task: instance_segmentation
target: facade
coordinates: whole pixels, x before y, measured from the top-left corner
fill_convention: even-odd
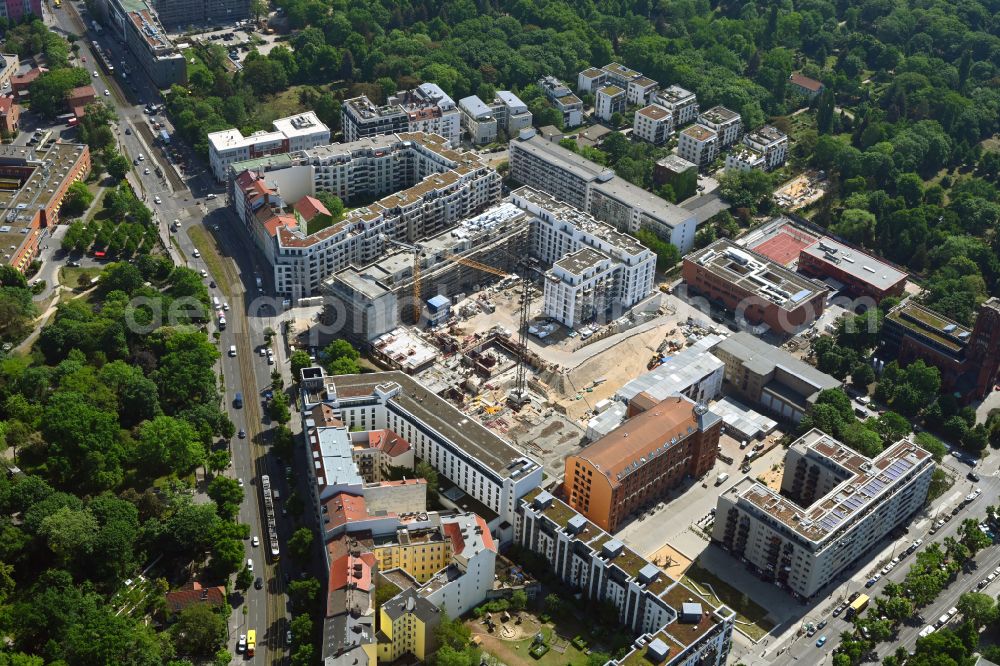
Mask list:
[[[738,170],[743,171],[755,169],[762,170],[766,170],[766,159],[764,155],[758,151],[745,145],[738,145],[726,154],[725,161],[725,166],[726,170]]]
[[[735,612],[724,606],[715,607],[694,591],[670,577],[570,507],[545,491],[535,490],[522,499],[518,513],[517,544],[545,558],[553,574],[566,585],[578,592],[581,602],[607,602],[618,608],[620,625],[637,637],[631,651],[620,660],[609,662],[615,666],[676,666],[696,664],[703,666],[724,666],[730,651]]]
[[[740,332],[723,340],[712,349],[712,354],[725,364],[724,385],[729,388],[729,392],[742,398],[752,405],[761,407],[766,411],[788,422],[798,423],[808,411],[821,391],[838,387],[842,384],[833,377],[825,374],[781,349],[768,344],[757,337],[746,332]]]
[[[742,130],[742,122],[740,114],[721,106],[717,106],[700,113],[698,117],[698,123],[711,129],[718,135],[720,148],[724,148],[736,143]]]
[[[627,104],[634,105],[647,105],[658,87],[658,83],[636,71],[614,62],[600,68],[589,68],[579,73],[578,77],[577,90],[583,92],[595,93],[600,88],[609,85],[613,85],[626,91]]]
[[[563,115],[563,128],[571,128],[580,125],[583,120],[583,104],[579,97],[572,93],[569,87],[554,77],[546,76],[538,81],[538,85],[542,88],[551,104]]]
[[[872,256],[827,237],[823,237],[800,251],[798,261],[798,270],[805,275],[829,282],[855,297],[872,299],[876,304],[888,296],[902,296],[908,276],[905,272],[899,270]]]
[[[301,151],[330,143],[330,129],[319,120],[315,113],[310,111],[294,116],[274,120],[272,131],[259,131],[245,137],[235,128],[208,134],[210,164],[216,179],[221,182],[229,178],[229,167],[234,164],[270,155]]]
[[[375,137],[350,143],[316,147],[271,160],[242,162],[230,168],[237,174],[231,190],[230,203],[273,268],[277,293],[297,298],[318,294],[324,280],[349,266],[365,266],[384,254],[385,238],[412,243],[438,235],[500,200],[500,176],[474,153],[450,150],[442,137],[419,132]],[[342,221],[312,233],[293,216],[287,204],[319,191],[331,192],[347,202],[384,196],[373,204],[352,210]]]
[[[695,403],[684,397],[672,396],[631,417],[610,433],[565,460],[564,490],[569,506],[603,529],[613,533],[635,513],[659,501],[688,478],[699,478],[708,473],[714,465],[723,421],[702,403]]]
[[[700,169],[706,167],[714,161],[719,154],[720,144],[718,134],[709,128],[699,124],[694,124],[680,131],[678,139],[677,153],[679,157],[697,165]]]
[[[10,96],[0,97],[0,133],[5,137],[15,137],[19,131],[21,106]]]
[[[303,370],[303,403],[308,407],[323,404],[333,411],[347,429],[389,429],[410,443],[415,456],[433,466],[442,478],[442,501],[455,503],[459,509],[465,495],[474,503],[493,533],[503,542],[511,539],[516,501],[541,483],[542,469],[538,463],[517,451],[509,443],[478,423],[471,421],[456,408],[404,373],[396,371],[332,377],[326,376],[320,367]],[[452,484],[460,491],[458,500],[447,499],[451,494],[444,489]]]
[[[492,143],[497,140],[498,123],[490,106],[486,105],[477,95],[462,98],[459,102],[462,126],[473,145],[483,145]]]
[[[756,326],[765,325],[776,333],[791,335],[812,323],[823,313],[828,293],[827,287],[748,250],[739,248],[727,239],[719,239],[707,247],[684,257],[682,273],[689,290],[702,295],[732,313],[738,322],[742,320]]]
[[[956,394],[963,403],[983,399],[1000,381],[1000,299],[993,297],[982,304],[972,330],[908,299],[889,312],[884,320],[882,332],[883,346],[878,352],[879,359],[895,358],[904,366],[920,358],[941,370],[942,389]]]
[[[13,24],[19,22],[30,14],[41,20],[42,16],[42,5],[41,0],[4,0],[0,5],[0,18],[6,19]]]
[[[765,168],[769,171],[780,167],[786,162],[789,142],[787,135],[773,126],[766,125],[744,135],[743,140],[744,145],[764,155],[766,164]]]
[[[510,91],[497,91],[494,101],[491,106],[498,123],[498,130],[506,133],[507,137],[515,136],[523,129],[531,127],[532,121],[532,115],[526,104]]]
[[[4,54],[0,53],[0,89],[5,88],[10,83],[12,78],[16,75],[20,64],[18,55],[14,54]]]
[[[353,142],[365,138],[405,132],[421,132],[440,135],[456,148],[459,144],[461,132],[461,113],[453,100],[435,83],[425,83],[412,90],[400,92],[390,97],[385,105],[377,106],[365,96],[344,100],[342,107],[342,128],[345,142]]]
[[[250,17],[250,0],[153,0],[156,11],[160,21],[169,28],[216,22],[230,23]]]
[[[823,91],[824,85],[820,82],[798,73],[793,73],[789,78],[789,84],[793,91],[811,98],[815,97]]]
[[[531,215],[531,255],[539,259],[542,265],[550,265],[544,284],[543,312],[572,328],[598,315],[611,311],[614,315],[635,305],[653,292],[656,256],[634,238],[546,194],[523,186],[511,194],[511,202]]]
[[[653,98],[653,102],[665,108],[672,113],[676,127],[680,127],[694,121],[698,115],[698,102],[695,94],[676,85],[672,85],[667,88],[658,91]]]
[[[46,230],[60,222],[59,212],[68,188],[72,183],[86,178],[91,168],[90,150],[85,144],[53,143],[46,148],[39,149],[26,146],[0,145],[0,176],[12,189],[0,190],[0,244],[4,249],[3,261],[23,273],[38,255],[39,243]]]
[[[105,15],[117,37],[121,40],[136,59],[141,67],[157,87],[163,89],[175,84],[187,84],[187,63],[185,58],[168,36],[157,15],[156,9],[143,0],[102,0]]]
[[[661,145],[667,142],[674,130],[673,116],[670,111],[656,104],[651,104],[635,111],[632,136],[656,145]]]
[[[602,120],[609,122],[614,114],[624,112],[626,105],[626,91],[618,86],[612,85],[607,85],[600,88],[596,91],[595,102],[595,115]]]
[[[601,166],[563,147],[545,140],[532,130],[525,130],[509,144],[511,176],[516,181],[546,193],[627,233],[634,233],[640,229],[647,228],[679,248],[682,253],[688,251],[693,244],[695,228],[695,218],[686,210],[670,203],[614,175],[612,170]]]
[[[901,440],[871,459],[863,456],[815,428],[795,441],[787,452],[780,493],[759,482],[747,477],[725,490],[718,500],[712,540],[761,576],[807,600],[864,557],[891,531],[908,523],[912,515],[924,505],[935,466],[931,454],[907,440]]]
[[[672,154],[664,157],[657,161],[654,167],[653,180],[655,184],[660,185],[672,183],[679,177],[692,171],[697,172],[698,168],[696,164],[684,159],[677,155]]]

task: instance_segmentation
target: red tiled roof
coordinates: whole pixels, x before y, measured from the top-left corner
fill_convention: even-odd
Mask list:
[[[445,533],[451,542],[452,550],[453,554],[460,554],[464,548],[464,540],[461,534],[461,528],[457,523],[452,522],[442,524]]]
[[[331,528],[335,528],[350,522],[366,519],[368,515],[366,503],[363,497],[350,495],[343,493],[338,493],[325,503]]]
[[[400,455],[410,450],[410,444],[390,429],[383,429],[379,430],[374,430],[369,432],[369,447],[379,449],[388,456],[393,457]]]
[[[822,89],[823,85],[822,83],[813,79],[800,74],[793,74],[788,78],[792,83],[796,85],[814,92],[817,92]]]
[[[14,101],[13,97],[6,97],[0,97],[0,113],[6,114],[9,113],[15,102]]]
[[[318,215],[325,215],[330,216],[331,214],[322,202],[315,198],[307,195],[295,203],[292,207],[308,222]]]
[[[96,92],[92,85],[85,85],[87,86],[82,86],[71,89],[67,94],[67,98],[71,100],[87,97],[96,97]]]
[[[183,588],[166,594],[166,602],[171,611],[177,612],[197,603],[207,603],[214,607],[223,605],[225,598],[225,588],[221,586],[215,586],[204,589],[199,582],[194,581]]]
[[[276,215],[264,221],[264,226],[269,236],[275,236],[278,232],[279,229],[286,229],[290,226],[295,227],[297,222],[293,216],[287,215]]]

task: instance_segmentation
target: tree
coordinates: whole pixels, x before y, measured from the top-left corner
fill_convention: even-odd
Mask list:
[[[117,181],[123,181],[131,166],[129,159],[117,151],[109,150],[105,152],[105,169],[109,175]]]
[[[286,394],[282,392],[276,392],[270,402],[268,409],[270,417],[282,425],[288,422],[290,418],[289,400]]]
[[[327,372],[333,375],[356,374],[360,372],[360,367],[357,362],[361,355],[348,341],[341,339],[335,339],[323,350],[322,355]]]
[[[992,543],[991,539],[979,528],[978,521],[970,518],[963,521],[959,527],[959,533],[961,536],[961,543],[968,548],[973,556],[979,551],[988,546]]]
[[[219,540],[213,548],[210,566],[215,575],[226,578],[235,573],[245,564],[243,544],[236,539],[227,537]]]
[[[925,431],[915,434],[915,441],[917,445],[932,454],[936,462],[941,462],[944,456],[948,451],[947,447],[935,436]]]
[[[60,211],[61,216],[67,218],[81,216],[93,202],[94,196],[83,181],[76,181],[69,186]]]
[[[291,354],[289,358],[292,376],[297,383],[301,376],[301,370],[312,365],[309,353],[303,350],[296,350]]]
[[[32,111],[51,119],[63,112],[67,93],[73,88],[89,84],[90,77],[86,70],[78,68],[64,68],[51,70],[40,75],[30,84],[31,105]]]
[[[237,574],[235,585],[236,589],[246,592],[254,582],[254,576],[248,567],[244,566]]]
[[[223,476],[216,476],[209,483],[207,489],[208,496],[215,502],[218,513],[224,519],[231,519],[238,513],[240,504],[244,498],[244,491],[237,480]]]
[[[552,615],[558,614],[562,609],[562,600],[558,595],[551,593],[545,597],[544,602],[545,608],[548,613]]]
[[[308,563],[312,554],[312,550],[314,537],[313,531],[306,527],[301,527],[294,532],[292,536],[288,541],[288,546],[289,554],[303,566]]]
[[[210,657],[214,655],[224,646],[226,637],[226,624],[223,616],[207,604],[192,604],[180,612],[171,630],[175,647],[178,653],[193,657]]]
[[[909,421],[898,413],[891,411],[887,411],[876,419],[874,425],[874,429],[882,439],[883,443],[887,445],[896,442],[911,433],[912,429]]]
[[[736,208],[746,208],[753,212],[769,209],[773,186],[771,175],[758,169],[727,171],[719,178],[720,186],[720,194]]]
[[[511,600],[511,609],[518,612],[522,611],[526,608],[528,600],[527,593],[523,590],[516,590],[512,593]]]
[[[851,383],[853,387],[867,394],[868,388],[876,379],[874,371],[868,363],[864,362],[860,362],[851,369]]]
[[[468,646],[471,636],[471,630],[459,619],[452,619],[442,612],[441,620],[437,628],[435,628],[435,636],[441,646],[448,646],[456,650],[461,650]]]
[[[294,613],[307,613],[311,611],[318,601],[321,587],[319,581],[314,578],[305,578],[291,581],[288,586],[288,592],[291,602]]]
[[[997,618],[997,607],[993,598],[988,595],[975,592],[970,592],[961,595],[956,606],[965,620],[970,622],[977,628],[990,624]]]
[[[169,416],[159,416],[142,424],[139,430],[138,445],[139,458],[155,473],[174,473],[180,475],[186,474],[203,463],[205,459],[205,450],[194,428],[186,421]]]
[[[676,246],[660,238],[651,229],[640,229],[634,234],[637,240],[638,240],[655,254],[657,258],[656,263],[657,270],[664,272],[674,267],[680,261],[680,253]]]

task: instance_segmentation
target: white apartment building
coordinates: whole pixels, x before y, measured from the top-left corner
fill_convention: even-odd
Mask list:
[[[328,407],[348,429],[370,430],[387,428],[409,442],[415,456],[431,465],[446,482],[441,493],[441,501],[463,511],[467,496],[474,499],[491,532],[504,542],[512,540],[519,499],[539,486],[543,476],[542,467],[476,420],[470,418],[409,375],[396,371],[330,377],[325,375],[320,367],[303,370],[302,390],[306,406],[322,404]]]
[[[472,95],[459,100],[459,106],[462,116],[462,126],[474,145],[484,145],[496,141],[498,129],[498,123],[492,108],[484,103],[478,96]]]
[[[581,92],[588,92],[592,93],[609,84],[614,85],[626,91],[627,103],[631,105],[645,105],[649,103],[653,95],[658,88],[658,83],[636,71],[614,62],[599,68],[589,68],[579,73],[577,90]]]
[[[456,104],[436,83],[423,83],[413,90],[403,91],[389,97],[385,105],[377,106],[365,96],[345,100],[342,106],[342,125],[345,142],[351,142],[380,135],[404,132],[421,132],[440,135],[446,139],[451,146],[459,146],[461,131],[461,114]]]
[[[669,110],[673,114],[675,125],[679,127],[694,121],[698,115],[698,102],[695,94],[677,85],[672,85],[667,88],[659,90],[653,97],[653,102]]]
[[[678,140],[677,153],[681,158],[699,166],[699,168],[704,168],[713,162],[719,154],[719,141],[718,134],[711,129],[699,124],[694,124],[680,131]]]
[[[627,233],[634,233],[643,228],[648,228],[686,253],[694,243],[695,219],[689,211],[668,202],[614,175],[613,171],[543,138],[533,130],[524,130],[509,144],[511,175],[516,181],[548,194]]]
[[[607,85],[600,88],[596,91],[595,102],[595,115],[606,122],[610,121],[614,113],[623,113],[626,106],[626,91],[618,86],[612,85]]]
[[[277,293],[295,298],[318,294],[323,279],[352,265],[366,265],[384,252],[383,236],[412,243],[440,233],[500,200],[501,192],[500,176],[474,153],[450,150],[441,136],[409,132],[300,151],[282,163],[241,170],[231,194],[232,206],[272,265]],[[284,206],[318,191],[331,192],[346,201],[389,194],[372,205],[350,211],[344,220],[311,234]]]
[[[544,283],[544,312],[569,327],[577,326],[598,314],[632,307],[653,292],[656,257],[651,251],[634,238],[546,194],[523,186],[511,193],[511,203],[531,214],[531,255],[539,259],[540,263],[551,266]]]
[[[232,164],[269,155],[298,151],[329,143],[330,139],[330,131],[312,111],[273,121],[273,130],[256,132],[245,137],[235,128],[208,134],[210,165],[217,182],[227,180],[229,168]]]
[[[498,91],[491,106],[497,121],[499,130],[505,132],[508,137],[514,136],[522,129],[531,127],[532,121],[532,115],[526,104],[510,91]]]
[[[770,170],[778,168],[784,164],[787,158],[788,147],[789,141],[787,135],[773,126],[765,125],[757,130],[747,133],[743,139],[744,145],[763,154],[765,161],[765,169]]]
[[[546,76],[538,81],[538,85],[542,88],[550,102],[563,115],[563,128],[569,128],[579,126],[583,120],[583,104],[579,97],[572,93],[568,86],[552,76]]]
[[[724,666],[730,651],[736,613],[724,606],[715,606],[693,590],[678,582],[546,491],[536,489],[524,496],[519,505],[515,538],[519,545],[545,558],[553,574],[581,596],[581,603],[608,602],[619,610],[618,622],[637,637],[632,650],[621,659],[610,664],[642,664],[647,660],[650,666]]]
[[[716,132],[719,138],[720,150],[737,142],[742,129],[742,122],[740,114],[721,106],[716,106],[699,114],[698,123]]]
[[[662,145],[668,141],[674,130],[674,122],[672,113],[665,108],[656,104],[651,104],[635,111],[632,136],[656,145]]]
[[[726,170],[749,170],[753,169],[766,170],[766,158],[762,153],[746,145],[737,145],[726,155],[725,162],[725,166]]]
[[[726,365],[709,351],[720,339],[713,335],[701,339],[693,345],[667,357],[659,366],[628,382],[615,393],[615,399],[627,404],[641,394],[649,401],[655,404],[673,395],[682,394],[694,401],[707,403],[717,398],[721,393]]]
[[[712,540],[759,575],[807,600],[863,557],[890,532],[907,523],[925,502],[935,466],[932,455],[905,438],[869,459],[815,428],[795,441],[787,452],[780,493],[747,476],[719,496]]]

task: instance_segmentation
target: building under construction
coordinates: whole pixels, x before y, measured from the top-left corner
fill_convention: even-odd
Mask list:
[[[414,304],[430,324],[445,317],[453,297],[475,291],[516,273],[518,261],[529,256],[531,216],[508,201],[466,220],[412,249],[403,248],[361,268],[349,267],[328,279],[322,284],[326,305],[323,316],[326,325],[339,327],[339,334],[359,346],[368,347],[378,338],[398,327],[401,322],[415,323]],[[416,269],[419,284],[413,284]]]

